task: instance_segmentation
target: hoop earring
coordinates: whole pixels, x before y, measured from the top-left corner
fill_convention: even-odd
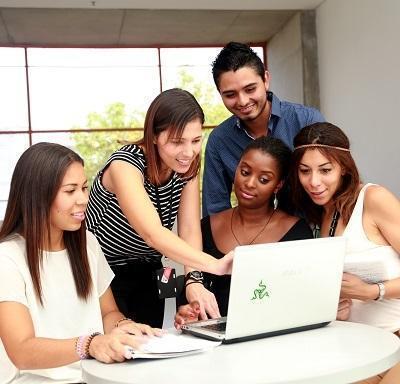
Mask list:
[[[278,194],[274,193],[273,206],[274,210],[276,210],[278,206],[278,200],[277,195]]]

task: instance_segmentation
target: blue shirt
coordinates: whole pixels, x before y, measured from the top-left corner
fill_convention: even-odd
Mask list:
[[[203,180],[202,195],[203,217],[215,213],[222,211],[231,207],[230,198],[235,171],[242,153],[246,146],[254,139],[246,131],[243,123],[235,116],[231,116],[212,131],[208,139],[205,152],[205,162]],[[293,148],[293,140],[297,133],[304,127],[316,122],[324,122],[325,118],[317,109],[285,101],[281,101],[270,91],[268,97],[272,105],[271,116],[265,133],[279,139],[284,142],[291,148]]]

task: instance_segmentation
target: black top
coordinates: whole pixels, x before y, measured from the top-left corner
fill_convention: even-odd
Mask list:
[[[221,316],[226,316],[228,307],[230,285],[231,277],[230,275],[220,276],[205,273],[205,285],[215,296],[220,310]],[[207,216],[202,219],[201,224],[203,244],[203,251],[219,259],[225,255],[216,247],[212,234],[210,222],[210,216]],[[313,234],[309,226],[304,219],[299,219],[279,241],[279,242],[296,240],[309,239],[313,238]]]

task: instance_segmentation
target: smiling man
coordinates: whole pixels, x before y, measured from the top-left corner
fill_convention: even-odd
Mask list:
[[[203,216],[219,212],[230,207],[230,198],[235,170],[243,150],[251,141],[258,137],[270,135],[284,141],[289,147],[293,149],[293,138],[302,128],[315,122],[321,122],[325,121],[324,117],[317,109],[281,100],[269,90],[269,84],[270,76],[261,60],[253,50],[247,45],[235,42],[231,42],[222,49],[213,63],[212,69],[214,81],[225,106],[233,115],[216,127],[210,135],[207,143],[205,155],[205,166],[203,180]]]

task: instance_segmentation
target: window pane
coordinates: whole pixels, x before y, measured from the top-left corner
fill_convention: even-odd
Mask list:
[[[200,84],[204,88],[210,88],[213,98],[218,96],[213,80],[211,70],[211,64],[222,47],[214,48],[168,48],[160,50],[163,89],[169,89],[175,87],[185,88],[193,93],[196,85]]]
[[[160,49],[163,83],[163,88],[166,89],[172,88],[178,84],[181,78],[178,71],[185,70],[190,71],[194,69],[198,75],[198,80],[206,81],[210,84],[214,85],[211,70],[212,63],[215,59],[223,47],[205,47],[203,48],[170,48]],[[263,47],[252,47],[252,48],[263,61]]]
[[[8,198],[11,179],[14,168],[17,161],[23,152],[28,148],[29,144],[28,135],[24,134],[0,134],[0,165],[2,163],[0,175],[0,220],[3,220]]]
[[[142,116],[147,109],[150,103],[159,92],[158,54],[156,49],[54,49],[30,48],[28,54],[31,100],[31,110],[32,130],[38,130],[49,129],[53,130],[77,128],[87,128],[91,123],[89,114],[93,113],[102,114],[117,104],[124,107],[127,115],[127,120],[118,120],[119,124],[125,125],[129,122],[136,126],[143,124],[142,119],[129,119],[130,114]],[[96,120],[96,124],[103,123],[108,127],[117,121]]]
[[[76,152],[84,159],[85,165],[85,172],[90,184],[98,172],[104,165],[113,151],[121,147],[124,143],[138,141],[143,135],[143,131],[137,131],[88,132],[66,133],[40,133],[32,135],[34,143],[43,141],[61,144],[70,148]]]
[[[168,89],[176,87],[184,89],[192,93],[203,108],[206,116],[206,121],[205,125],[214,125],[219,123],[229,116],[229,112],[225,108],[222,103],[213,81],[211,71],[211,64],[222,47],[217,47],[213,48],[166,48],[160,50],[163,89]]]
[[[252,47],[252,48],[260,58],[264,63],[264,52],[263,47]]]
[[[26,85],[25,60],[24,48],[0,48],[0,107],[1,111],[0,128],[1,131],[11,131],[28,130],[27,88]]]
[[[230,116],[223,104],[213,81],[211,70],[211,66],[222,47],[214,47],[212,48],[166,48],[160,50],[163,89],[169,89],[175,87],[186,89],[194,95],[202,107],[205,113],[206,119],[205,125],[217,125]],[[263,58],[263,49],[260,47],[255,47],[254,49],[261,59]]]

